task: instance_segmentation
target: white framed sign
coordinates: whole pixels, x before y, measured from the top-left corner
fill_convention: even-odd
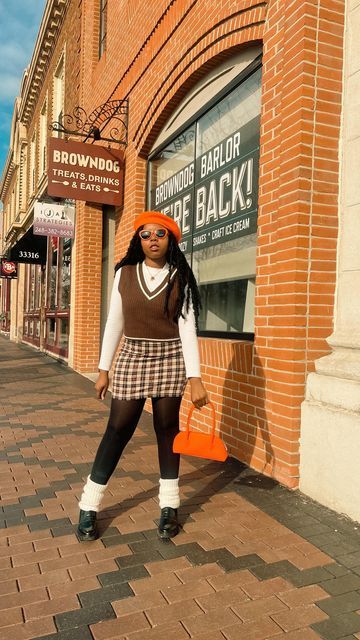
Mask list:
[[[34,235],[53,236],[67,238],[74,238],[75,222],[75,206],[68,204],[57,204],[42,202],[37,202],[34,206],[34,220],[33,231]]]

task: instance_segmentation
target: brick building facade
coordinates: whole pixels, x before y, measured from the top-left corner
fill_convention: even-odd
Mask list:
[[[130,236],[132,220],[147,202],[147,164],[159,136],[178,109],[192,92],[214,77],[218,68],[223,72],[252,51],[247,60],[249,65],[262,47],[258,234],[256,258],[255,340],[204,335],[200,339],[204,378],[221,418],[221,428],[232,455],[294,487],[298,485],[299,467],[300,408],[303,400],[307,374],[313,370],[315,359],[330,351],[325,339],[332,331],[336,262],[338,172],[338,149],[341,105],[344,3],[324,0],[320,2],[192,2],[158,2],[151,12],[141,3],[108,3],[106,51],[98,58],[99,2],[89,2],[83,15],[82,56],[82,103],[88,111],[111,97],[129,98],[129,139],[126,155],[124,202],[116,221],[115,256],[122,256]],[[77,254],[77,282],[92,282],[77,294],[74,365],[76,369],[94,371],[98,355],[99,313],[94,318],[90,310],[99,308],[100,245],[102,217],[99,208],[84,204],[79,215],[80,223],[86,226],[92,256],[91,265],[86,258],[89,246],[86,241]],[[194,114],[190,113],[181,128],[186,129]],[[93,353],[83,347],[88,341],[93,347]],[[205,414],[199,418],[199,424],[208,423]],[[187,410],[188,398],[182,405]]]
[[[326,339],[333,329],[338,217],[339,167],[338,153],[341,117],[344,20],[345,3],[341,0],[292,1],[160,0],[156,3],[71,0],[68,11],[81,12],[81,37],[74,31],[66,37],[79,52],[79,103],[87,113],[112,99],[128,99],[128,142],[125,154],[124,197],[116,209],[84,202],[76,202],[76,237],[73,249],[70,327],[68,362],[74,369],[88,375],[96,372],[113,265],[123,254],[131,237],[133,217],[146,208],[158,208],[179,216],[187,243],[184,247],[199,280],[205,303],[201,323],[200,341],[203,379],[216,406],[221,431],[232,455],[292,488],[298,486],[301,410],[307,377],[314,369],[314,361],[330,352]],[[171,177],[191,175],[190,191],[178,185],[179,199],[156,198],[170,186]],[[239,222],[231,239],[227,242],[225,223],[231,216]],[[209,429],[209,418],[204,410],[193,423]],[[240,139],[237,165],[230,152]],[[182,405],[184,415],[190,404],[187,394]],[[220,173],[222,153],[230,150]],[[196,227],[205,224],[203,235]],[[249,228],[244,222],[248,210]]]
[[[18,265],[18,278],[14,280],[3,280],[1,307],[3,319],[2,328],[9,333],[11,339],[25,342],[60,357],[67,353],[68,347],[70,312],[70,282],[71,242],[61,239],[52,241],[33,236],[34,206],[37,201],[56,203],[47,195],[47,163],[49,130],[50,124],[78,104],[80,83],[79,44],[78,34],[81,22],[81,3],[62,0],[54,0],[46,4],[31,60],[23,75],[19,96],[16,100],[12,120],[10,148],[1,181],[0,192],[4,207],[2,253],[7,256],[19,247],[24,247],[23,253],[38,255],[38,261],[22,256]],[[38,250],[42,253],[39,259]]]

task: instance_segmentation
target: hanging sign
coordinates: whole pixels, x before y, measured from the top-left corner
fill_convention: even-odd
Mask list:
[[[49,139],[48,168],[48,194],[52,196],[118,206],[122,204],[123,181],[123,155],[122,151],[86,143],[70,141],[53,137]]]
[[[37,202],[34,206],[34,220],[33,231],[34,235],[54,236],[68,238],[74,238],[75,220],[75,208],[73,205],[65,204],[51,204],[43,202]]]
[[[7,279],[16,279],[17,277],[17,263],[12,261],[7,260],[3,258],[2,257],[0,264],[0,278]]]
[[[259,152],[259,118],[257,117],[204,153],[189,164],[157,186],[151,193],[151,208],[162,212],[176,220],[182,231],[182,241],[179,246],[184,252],[195,251],[256,232],[257,225]]]

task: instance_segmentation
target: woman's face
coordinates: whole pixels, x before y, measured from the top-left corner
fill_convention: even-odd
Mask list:
[[[143,226],[143,231],[148,231],[152,233],[148,239],[143,239],[140,235],[141,244],[145,257],[149,258],[156,261],[164,259],[167,253],[169,242],[169,237],[168,232],[165,228],[166,235],[164,237],[160,237],[156,235],[156,231],[160,229],[164,231],[164,227],[158,224],[149,223]]]

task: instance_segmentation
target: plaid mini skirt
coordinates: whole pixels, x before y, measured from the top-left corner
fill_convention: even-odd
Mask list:
[[[183,395],[186,383],[186,372],[180,339],[166,340],[148,340],[125,338],[116,362],[112,384],[112,397],[116,399],[127,400],[151,397],[178,397]]]

